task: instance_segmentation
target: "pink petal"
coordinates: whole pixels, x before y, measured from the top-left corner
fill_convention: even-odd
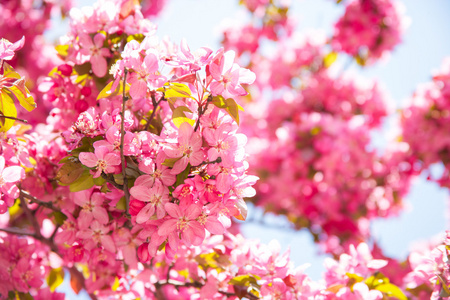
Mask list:
[[[25,172],[23,168],[19,166],[12,166],[4,169],[2,173],[3,180],[6,182],[10,182],[11,183],[19,181],[20,179],[25,177]]]
[[[116,153],[109,153],[107,154],[106,154],[104,159],[108,166],[112,165],[113,166],[119,165],[121,164],[121,160],[120,156]]]
[[[140,98],[144,98],[146,96],[147,90],[147,85],[145,81],[141,80],[136,80],[131,84],[130,91],[130,96],[134,99]]]
[[[171,219],[166,221],[159,227],[158,232],[158,234],[162,236],[166,236],[168,235],[175,230],[176,230],[176,226],[178,221],[175,219]]]
[[[105,208],[103,207],[95,207],[92,212],[92,213],[96,220],[97,220],[102,224],[104,225],[108,223],[109,221],[109,217],[107,212]]]
[[[116,248],[113,240],[111,236],[109,235],[102,235],[100,239],[101,239],[101,243],[107,251],[111,251],[109,252],[114,253],[116,252]]]
[[[224,228],[223,224],[216,219],[218,218],[213,217],[209,217],[206,223],[205,222],[205,227],[211,234],[215,234],[219,235],[223,234],[225,229]]]
[[[135,198],[142,201],[148,202],[151,200],[150,193],[149,189],[147,187],[140,185],[136,185],[130,189],[130,194]]]
[[[183,217],[183,215],[180,210],[179,206],[173,203],[166,203],[165,205],[165,209],[170,216],[176,219]]]
[[[98,48],[102,48],[103,46],[104,41],[106,38],[103,34],[99,33],[97,33],[94,37],[94,43],[97,49]]]
[[[107,62],[105,58],[105,57],[102,56],[97,54],[95,54],[91,56],[90,60],[94,74],[98,77],[103,77],[106,75],[107,71]]]
[[[186,156],[183,156],[182,158],[175,163],[171,171],[171,174],[178,174],[185,170],[188,164],[189,160]]]
[[[140,210],[136,217],[136,223],[141,224],[145,222],[150,219],[150,217],[154,214],[155,210],[154,204],[150,203],[148,204]]]
[[[88,167],[92,168],[96,166],[98,161],[97,157],[94,153],[88,152],[83,152],[79,154],[79,159],[82,164]]]

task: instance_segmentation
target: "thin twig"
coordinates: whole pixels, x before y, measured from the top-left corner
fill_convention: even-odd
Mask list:
[[[39,205],[40,206],[45,207],[54,211],[59,212],[60,212],[60,209],[56,208],[51,202],[45,202],[36,198],[28,193],[28,192],[21,190],[20,191],[20,195],[23,197],[27,198],[30,202],[31,203],[35,203]]]
[[[102,173],[101,175],[107,182],[111,184],[115,187],[120,190],[123,190],[124,189],[123,185],[121,185],[115,182],[113,178],[114,177],[111,177],[106,174]]]
[[[207,99],[206,104],[203,108],[201,107],[203,106],[199,105],[198,110],[198,117],[194,130],[195,132],[199,128],[201,116],[205,113],[210,102],[212,102],[212,95],[209,95]]]
[[[11,234],[27,236],[33,237],[37,236],[32,232],[24,231],[18,228],[0,228],[0,231],[5,232]]]
[[[27,120],[21,119],[14,117],[2,115],[0,115],[0,118],[12,119],[13,120],[19,121],[24,123],[28,123],[28,121]]]
[[[124,134],[125,136],[124,124],[126,105],[126,100],[127,102],[128,98],[126,95],[126,87],[127,73],[128,73],[127,69],[124,70],[123,91],[123,104],[122,109],[121,130],[121,138],[120,151],[122,168],[123,182],[123,189],[125,197],[126,205],[126,213],[128,216],[129,212],[129,206],[130,196],[128,188],[128,180],[126,174],[125,162],[124,149]]]
[[[156,101],[155,93],[153,92],[152,91],[151,96],[153,107],[153,109],[151,114],[148,120],[147,121],[144,131],[148,131],[150,124],[155,116],[156,112],[158,107],[161,102],[166,100],[163,94],[159,101]]]
[[[35,232],[35,234],[38,239],[42,238],[42,236],[40,230],[40,226],[37,221],[28,207],[28,204],[23,195],[20,195],[19,197],[20,201],[20,205],[25,213],[28,219],[31,223]]]

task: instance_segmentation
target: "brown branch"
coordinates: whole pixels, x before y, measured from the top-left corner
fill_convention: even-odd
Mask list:
[[[128,188],[128,180],[126,174],[125,162],[124,149],[124,134],[125,136],[124,124],[126,105],[126,100],[127,102],[128,98],[126,95],[126,83],[128,70],[126,69],[124,70],[123,91],[123,103],[122,108],[121,131],[121,137],[120,152],[122,168],[123,184],[123,190],[125,195],[126,207],[126,213],[128,216],[129,212],[129,208],[130,194]]]
[[[159,105],[162,101],[166,101],[164,94],[162,96],[159,101],[156,101],[155,93],[153,92],[151,92],[151,96],[153,107],[152,113],[147,121],[144,131],[148,131],[150,124],[155,116],[157,109]]]
[[[155,287],[159,292],[155,293],[160,297],[162,296],[162,298],[157,298],[160,299],[166,299],[164,294],[161,293],[160,288],[165,285],[171,285],[178,288],[179,287],[190,287],[201,288],[205,285],[199,282],[183,282],[171,279],[168,279],[163,281],[159,281],[155,283]],[[236,294],[218,290],[218,292],[229,297],[234,296],[236,296]],[[252,294],[248,294],[248,296],[246,295],[247,298],[252,299],[260,299]]]
[[[29,203],[34,203],[38,204],[38,205],[52,210],[56,212],[60,212],[60,209],[55,207],[51,202],[45,202],[36,198],[28,193],[28,192],[21,190],[20,191],[20,196],[26,198],[31,202]]]
[[[11,234],[26,236],[35,237],[37,236],[32,232],[30,232],[24,231],[18,228],[0,228],[0,231],[5,232]]]
[[[113,178],[114,177],[109,176],[106,174],[102,173],[101,175],[107,182],[111,184],[115,187],[120,190],[123,190],[123,185],[121,185],[115,182]]]
[[[203,108],[201,107],[203,106],[199,105],[198,110],[198,117],[194,130],[195,132],[199,128],[201,116],[205,113],[210,102],[212,102],[212,98],[213,98],[211,94],[210,94],[207,99],[206,104]]]
[[[28,121],[27,120],[21,119],[14,117],[2,115],[0,115],[0,118],[12,119],[13,120],[19,121],[24,123],[28,123]]]

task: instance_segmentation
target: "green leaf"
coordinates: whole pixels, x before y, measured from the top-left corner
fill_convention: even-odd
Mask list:
[[[327,68],[329,67],[337,60],[338,54],[337,52],[329,52],[323,59],[323,65]]]
[[[17,116],[17,111],[15,106],[14,101],[8,94],[4,92],[3,88],[1,91],[0,89],[0,112],[2,115],[11,117],[16,118]],[[6,132],[14,125],[15,121],[14,119],[4,118],[0,117],[0,132]]]
[[[225,100],[227,107],[226,109],[231,117],[235,120],[238,125],[239,125],[239,108],[237,104],[234,99],[230,98],[229,98]]]
[[[84,170],[84,171],[80,177],[69,186],[70,192],[76,192],[88,189],[94,186],[94,181],[92,176],[89,171],[90,170]]]
[[[117,202],[116,207],[117,209],[122,210],[126,210],[126,201],[125,197],[123,197]]]
[[[389,297],[393,297],[400,300],[406,300],[408,299],[401,289],[395,285],[390,283],[384,283],[386,284],[381,284],[376,286],[375,289],[385,294]]]
[[[102,176],[100,176],[96,178],[93,178],[93,181],[96,186],[104,186],[102,185],[106,183],[106,178],[105,180]]]
[[[236,276],[229,281],[229,284],[233,285],[244,286],[250,286],[248,285],[253,284],[257,285],[257,280],[253,275],[249,274],[245,275]],[[258,279],[260,279],[259,276]]]
[[[225,269],[223,268],[230,265],[231,263],[227,256],[225,255],[219,255],[219,254],[215,252],[210,252],[212,253],[200,254],[195,257],[195,260],[202,269],[206,271],[208,268],[212,268],[218,270],[216,271],[220,272]]]
[[[54,47],[56,48],[55,49],[60,57],[64,59],[68,54],[69,45],[58,45]]]
[[[356,274],[350,273],[347,272],[346,274],[349,279],[347,285],[349,288],[350,286],[352,293],[353,291],[353,285],[356,283],[364,281],[364,279],[363,277]]]
[[[35,103],[33,98],[28,90],[25,85],[25,78],[21,78],[16,81],[15,82],[13,86],[7,88],[15,97],[19,102],[21,106],[25,108],[29,112],[35,109],[36,107],[36,103]]]
[[[47,278],[47,283],[51,291],[54,292],[57,287],[63,282],[64,278],[64,272],[62,268],[58,268],[54,269],[51,269],[51,270]]]
[[[67,218],[67,217],[64,213],[57,211],[55,211],[52,213],[54,217],[57,224],[61,226],[65,223],[64,222]]]
[[[238,111],[241,110],[243,111],[243,108],[235,102],[235,100],[231,98],[225,99],[221,96],[217,96],[213,97],[212,104],[213,104],[217,107],[223,109],[225,109],[227,112],[236,122],[239,126],[239,115]]]
[[[20,74],[17,73],[12,66],[5,62],[3,62],[3,72],[4,70],[3,76],[6,77],[19,79],[21,78]]]
[[[166,158],[164,162],[161,164],[168,167],[173,168],[174,164],[179,160],[182,158],[180,157],[178,158]]]
[[[191,93],[191,91],[187,85],[181,83],[173,82],[170,85],[160,89],[159,90],[164,92],[165,99],[166,98],[192,98]]]
[[[366,279],[365,283],[366,283],[369,288],[369,289],[373,289],[382,284],[386,284],[390,283],[388,278],[384,276],[381,272],[376,272],[374,275]]]
[[[176,178],[176,180],[175,187],[183,183],[187,178],[190,172],[191,165],[189,164],[188,164],[184,171],[178,174]]]
[[[213,97],[212,104],[214,104],[216,107],[221,108],[226,108],[227,106],[226,102],[225,104],[225,99],[221,96],[220,95],[218,96]]]
[[[106,85],[97,97],[97,100],[104,98],[108,98],[123,94],[123,82],[121,79],[115,90],[113,91],[111,91],[112,86],[114,82],[113,81]],[[130,85],[127,83],[125,87],[125,92],[128,92],[130,88]]]
[[[59,169],[56,175],[55,179],[58,180],[59,184],[62,185],[69,185],[76,181],[84,172],[86,170],[81,163],[78,162],[68,161]]]
[[[189,118],[185,115],[186,112],[191,113],[193,112],[187,107],[184,106],[180,106],[174,109],[172,117],[175,126],[180,127],[182,123],[187,122],[192,126],[195,124],[195,120],[193,120]]]

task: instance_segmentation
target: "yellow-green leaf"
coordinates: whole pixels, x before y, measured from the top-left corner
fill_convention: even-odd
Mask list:
[[[90,170],[85,170],[82,174],[77,180],[70,184],[69,189],[70,187],[70,192],[76,192],[88,189],[94,186],[94,181],[92,176],[89,171]]]
[[[229,281],[229,284],[233,285],[244,286],[248,286],[251,284],[253,284],[259,286],[257,283],[257,280],[261,278],[260,277],[251,275],[252,274],[246,274],[248,275],[243,275],[237,276],[233,278]]]
[[[323,61],[323,65],[327,68],[329,67],[337,60],[338,54],[337,52],[330,52],[324,57]]]
[[[36,108],[36,104],[33,98],[28,92],[28,91],[25,86],[21,87],[15,85],[9,88],[9,89],[15,96],[18,100],[21,106],[25,108],[29,112],[35,109]]]
[[[68,54],[69,45],[58,45],[54,47],[56,48],[55,49],[60,57],[65,58]]]
[[[17,116],[17,111],[14,102],[14,100],[2,89],[0,92],[0,111],[1,115],[16,118]],[[0,115],[0,132],[6,132],[14,125],[15,121],[16,120],[8,118],[2,117]]]
[[[116,275],[114,283],[111,288],[113,292],[114,291],[115,291],[119,288],[120,284],[119,279]]]
[[[164,162],[161,164],[168,167],[173,168],[174,164],[179,160],[182,158],[180,157],[178,158],[166,158]]]
[[[51,291],[54,292],[57,287],[63,282],[64,278],[64,272],[62,268],[57,268],[51,270],[47,278],[47,283]]]
[[[126,201],[125,197],[123,197],[117,202],[116,207],[117,209],[121,210],[125,210],[126,208]]]
[[[399,300],[406,300],[408,299],[401,289],[395,285],[390,283],[384,283],[386,284],[382,284],[375,287],[375,289],[385,294],[389,297],[391,297],[395,298]]]
[[[97,100],[104,98],[107,98],[122,94],[123,92],[123,82],[121,79],[115,90],[113,91],[111,91],[112,86],[114,82],[113,81],[111,82],[103,88],[103,89],[99,94],[97,98]],[[128,92],[130,87],[131,86],[127,83],[125,87],[125,91]]]
[[[225,100],[225,102],[227,106],[226,110],[227,110],[229,114],[236,122],[239,126],[239,109],[237,104],[234,99],[230,98],[229,98]]]
[[[193,120],[189,118],[185,115],[186,112],[191,113],[193,112],[187,107],[184,106],[180,106],[174,109],[172,117],[175,126],[180,127],[182,123],[187,122],[192,126],[195,124],[195,120]]]
[[[68,161],[58,170],[55,180],[56,179],[59,181],[60,185],[69,185],[76,181],[85,171],[85,169],[82,164],[78,162]]]
[[[224,98],[223,97],[219,95],[220,96],[217,96],[213,97],[212,104],[214,104],[216,107],[221,108],[226,108],[227,106],[227,105]]]
[[[183,98],[191,98],[191,91],[187,85],[180,83],[174,82],[169,85],[170,86],[165,86],[163,89],[165,97],[166,98],[172,98],[176,97]]]
[[[19,79],[21,78],[20,74],[17,73],[12,66],[5,62],[3,62],[3,72],[4,70],[3,76],[6,77]]]

